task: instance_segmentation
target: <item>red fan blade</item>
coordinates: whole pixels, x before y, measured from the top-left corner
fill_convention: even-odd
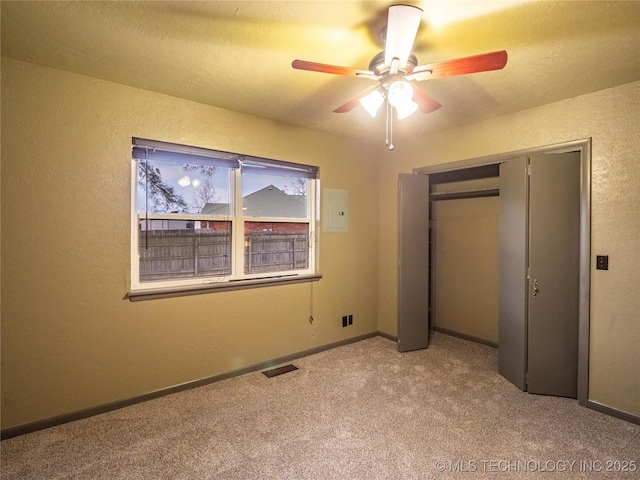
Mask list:
[[[301,60],[294,60],[292,63],[292,67],[296,69],[325,73],[348,76],[370,76],[374,75],[372,71],[354,69],[347,67],[336,66]]]
[[[498,70],[502,69],[506,65],[508,57],[505,50],[439,62],[415,67],[411,73],[406,76],[407,80],[423,80],[429,78],[438,78],[469,74],[486,71]]]
[[[430,96],[416,85],[412,85],[414,93],[413,100],[417,103],[420,110],[423,114],[430,113],[440,108],[442,105]]]
[[[374,90],[378,88],[377,85],[368,88],[357,95],[344,104],[340,106],[333,110],[334,113],[345,113],[350,111],[355,108],[359,104],[359,100],[367,95]]]

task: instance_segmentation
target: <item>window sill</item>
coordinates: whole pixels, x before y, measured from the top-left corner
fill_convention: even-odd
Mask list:
[[[212,283],[204,285],[194,285],[183,287],[174,287],[158,289],[152,289],[140,290],[128,292],[125,298],[133,302],[148,300],[177,297],[211,293],[225,291],[230,291],[271,286],[283,284],[289,284],[313,282],[318,281],[322,278],[322,274],[313,274],[311,275],[290,275],[258,278],[217,283]]]

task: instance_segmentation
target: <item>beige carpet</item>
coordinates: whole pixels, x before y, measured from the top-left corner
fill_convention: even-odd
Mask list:
[[[377,337],[293,361],[299,370],[269,379],[257,372],[1,442],[2,479],[345,479],[463,479],[468,478],[507,479],[640,478],[640,426],[580,407],[575,400],[524,394],[497,374],[497,350],[437,333],[429,349],[399,355],[394,342]]]

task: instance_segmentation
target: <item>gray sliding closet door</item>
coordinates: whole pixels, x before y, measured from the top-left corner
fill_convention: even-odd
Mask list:
[[[500,253],[499,283],[498,372],[521,389],[526,390],[525,380],[527,364],[527,339],[526,324],[527,284],[526,286],[528,237],[527,206],[527,157],[520,157],[500,164],[500,191],[499,202],[500,226],[499,231]]]
[[[529,300],[528,345],[528,392],[569,397],[577,397],[578,329],[580,232],[580,156],[577,152],[558,154],[542,154],[531,157],[529,222],[530,226],[529,260],[530,274],[528,294]]]
[[[533,393],[572,397],[577,397],[578,332],[580,229],[580,156],[577,152],[559,154],[541,154],[526,158],[517,158],[504,163],[500,167],[500,275],[499,341],[498,356],[499,372],[518,387]]]
[[[429,176],[419,174],[399,174],[399,183],[398,246],[398,351],[403,352],[427,348],[429,344],[429,287]]]

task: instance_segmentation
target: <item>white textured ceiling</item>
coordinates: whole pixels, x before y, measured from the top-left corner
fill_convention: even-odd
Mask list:
[[[291,69],[294,58],[367,70],[370,59],[384,47],[378,33],[385,24],[389,2],[369,1],[308,1],[100,2],[1,1],[2,55],[12,58],[95,77],[349,138],[380,138],[384,132],[383,118],[372,119],[360,106],[347,114],[336,114],[331,111],[373,83],[368,80]],[[458,0],[409,2],[425,10],[414,48],[420,64],[506,49],[510,58],[504,70],[422,81],[419,85],[444,107],[427,115],[417,113],[396,126],[405,133],[418,134],[442,130],[576,96],[640,79],[640,1],[463,1]]]

